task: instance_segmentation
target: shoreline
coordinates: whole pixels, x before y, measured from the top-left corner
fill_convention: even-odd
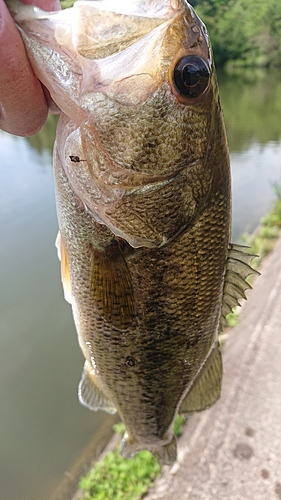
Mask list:
[[[85,474],[90,470],[94,463],[100,459],[118,443],[119,436],[113,431],[113,425],[120,421],[118,414],[107,416],[107,420],[96,435],[91,440],[78,456],[73,464],[64,474],[59,484],[52,495],[49,500],[79,500],[79,491],[78,484],[81,476]]]

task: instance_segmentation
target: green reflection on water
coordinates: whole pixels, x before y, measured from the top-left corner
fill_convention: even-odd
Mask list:
[[[247,70],[243,70],[242,74],[227,75],[222,72],[218,72],[218,76],[221,100],[226,124],[229,147],[231,152],[244,151],[254,139],[262,145],[270,141],[278,141],[281,137],[280,114],[281,116],[281,72],[277,70],[273,71],[251,70]],[[58,115],[49,115],[45,125],[38,134],[27,139],[32,148],[41,153],[45,150],[52,152],[55,138]]]
[[[49,115],[45,124],[38,134],[26,138],[31,147],[37,151],[37,152],[41,153],[46,150],[52,153],[56,134],[56,128],[58,119],[58,115]]]
[[[278,141],[281,137],[281,123],[280,119],[281,111],[281,71],[266,71],[262,73],[252,72],[252,79],[248,73],[245,74],[247,79],[242,78],[237,75],[228,76],[219,72],[219,83],[221,100],[226,124],[229,146],[231,152],[245,150],[254,139],[262,145],[270,141]]]

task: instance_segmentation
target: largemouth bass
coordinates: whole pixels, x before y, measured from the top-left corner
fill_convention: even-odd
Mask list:
[[[247,276],[254,272],[250,266],[251,257],[240,247],[230,244],[231,205],[229,156],[211,49],[206,28],[191,6],[184,0],[98,0],[77,2],[71,9],[50,13],[12,1],[9,6],[25,43],[27,53],[35,72],[61,110],[54,153],[57,208],[60,232],[57,240],[65,298],[71,303],[80,345],[86,359],[79,390],[80,402],[93,410],[118,411],[126,427],[122,448],[123,457],[130,457],[143,448],[150,450],[164,463],[172,463],[176,458],[176,440],[173,433],[173,423],[178,412],[187,415],[206,409],[217,401],[220,394],[222,367],[218,336],[224,318],[245,294]]]

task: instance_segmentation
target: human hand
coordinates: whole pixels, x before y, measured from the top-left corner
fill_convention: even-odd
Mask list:
[[[48,114],[49,100],[50,99],[47,92],[35,75],[26,54],[23,42],[11,16],[3,0],[0,0],[0,112],[0,128],[15,135],[26,136],[32,135],[39,131],[45,122]],[[34,4],[46,11],[60,10],[60,0],[23,0],[27,4]]]

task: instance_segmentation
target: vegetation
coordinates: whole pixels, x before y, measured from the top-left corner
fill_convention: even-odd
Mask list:
[[[260,266],[261,260],[269,254],[272,250],[274,246],[276,239],[280,236],[281,220],[281,192],[277,199],[271,212],[261,219],[260,225],[257,231],[254,235],[250,235],[246,234],[242,235],[242,242],[251,247],[251,253],[257,254],[259,257],[253,261],[253,265],[256,269]],[[281,183],[280,186],[276,184],[274,187],[276,194],[281,188]]]
[[[43,128],[35,135],[25,138],[28,142],[34,149],[40,153],[42,153],[46,150],[52,153],[55,139],[56,131],[56,127],[58,119],[58,115],[53,115],[49,114],[46,122]]]
[[[249,67],[281,66],[281,4],[280,0],[227,0],[188,0],[196,9],[197,14],[203,19],[207,26],[211,39],[217,67],[225,66],[227,70],[232,72]],[[62,8],[71,7],[75,0],[61,0]]]
[[[158,462],[149,451],[142,451],[133,458],[129,460],[123,459],[120,454],[120,450],[117,447],[106,455],[104,459],[96,463],[94,468],[89,472],[87,476],[81,479],[80,486],[84,493],[83,500],[139,500],[151,485],[153,480],[159,475],[161,468]]]
[[[196,11],[206,24],[208,28],[215,56],[216,66],[223,66],[232,71],[238,68],[242,69],[246,67],[257,67],[280,66],[281,56],[281,4],[280,0],[239,0],[191,0],[192,5],[196,7]]]
[[[272,141],[279,141],[281,136],[280,118],[281,110],[281,72],[277,69],[269,71],[260,69],[252,70],[244,71],[243,78],[237,74],[230,77],[222,72],[218,72],[218,76],[220,91],[220,95],[226,124],[228,141],[231,152],[245,150],[251,143],[256,142],[262,145]]]
[[[161,473],[161,466],[154,456],[148,451],[142,451],[137,454],[130,460],[123,459],[120,454],[119,446],[111,451],[102,459],[94,464],[94,468],[90,470],[86,476],[81,478],[79,486],[83,492],[82,500],[140,500],[144,494],[148,491],[154,480]],[[178,438],[182,433],[182,429],[186,419],[178,415],[174,425],[175,434]],[[125,428],[122,423],[118,423],[114,427],[115,432],[123,435]]]

